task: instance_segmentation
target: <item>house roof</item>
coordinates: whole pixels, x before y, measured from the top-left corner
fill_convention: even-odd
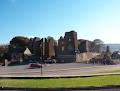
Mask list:
[[[30,50],[27,48],[26,48],[24,52],[24,55],[31,55],[32,54]]]

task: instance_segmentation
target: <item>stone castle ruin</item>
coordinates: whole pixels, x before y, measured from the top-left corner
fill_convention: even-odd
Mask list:
[[[77,32],[73,31],[69,31],[71,32],[66,32],[64,37],[60,37],[60,39],[58,41],[58,51],[57,58],[59,62],[79,62],[86,61],[97,55],[97,53],[92,53],[95,52],[93,43],[94,42],[86,40],[82,39],[79,39],[78,41],[77,36]]]
[[[62,38],[62,36],[56,41],[53,37],[43,38],[36,37],[28,39],[23,37],[16,37],[12,39],[9,46],[11,47],[9,48],[8,49],[8,53],[10,54],[10,58],[11,60],[15,60],[19,61],[21,60],[17,60],[18,58],[15,57],[19,56],[19,59],[22,59],[24,62],[28,63],[32,60],[34,62],[52,62],[53,59],[57,61],[58,62],[65,62],[63,63],[70,62],[87,62],[91,59],[98,55],[99,55],[99,53],[94,42],[92,41],[87,40],[83,39],[78,39],[77,36],[77,32],[73,31],[69,31],[71,32],[65,32],[65,34]],[[27,47],[27,50],[32,54],[28,57],[27,58],[24,54],[24,52]],[[20,44],[19,42],[20,40]],[[23,44],[24,42],[24,46]],[[11,50],[13,51],[10,51]]]

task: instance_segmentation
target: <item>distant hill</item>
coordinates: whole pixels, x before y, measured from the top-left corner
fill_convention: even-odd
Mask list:
[[[111,52],[120,50],[120,44],[105,44],[106,46],[110,46],[110,48]]]

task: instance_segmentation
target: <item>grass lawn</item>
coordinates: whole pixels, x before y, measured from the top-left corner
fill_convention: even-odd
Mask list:
[[[110,71],[104,71],[99,73],[113,73],[120,72],[120,70],[112,70]]]
[[[5,87],[12,87],[27,88],[64,88],[73,87],[71,88],[78,87],[85,87],[92,86],[99,87],[109,85],[120,85],[120,76],[118,75],[109,75],[107,76],[101,76],[95,77],[79,78],[81,77],[77,78],[64,78],[48,79],[1,79],[0,82],[0,86]]]

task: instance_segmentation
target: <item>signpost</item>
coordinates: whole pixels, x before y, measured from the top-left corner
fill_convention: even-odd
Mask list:
[[[41,40],[41,49],[42,47],[41,52],[41,75],[43,75],[43,72],[42,65],[43,67],[42,63],[44,59],[43,56],[44,58],[44,45],[45,39],[43,37]]]
[[[41,77],[43,75],[42,64],[41,62]]]

